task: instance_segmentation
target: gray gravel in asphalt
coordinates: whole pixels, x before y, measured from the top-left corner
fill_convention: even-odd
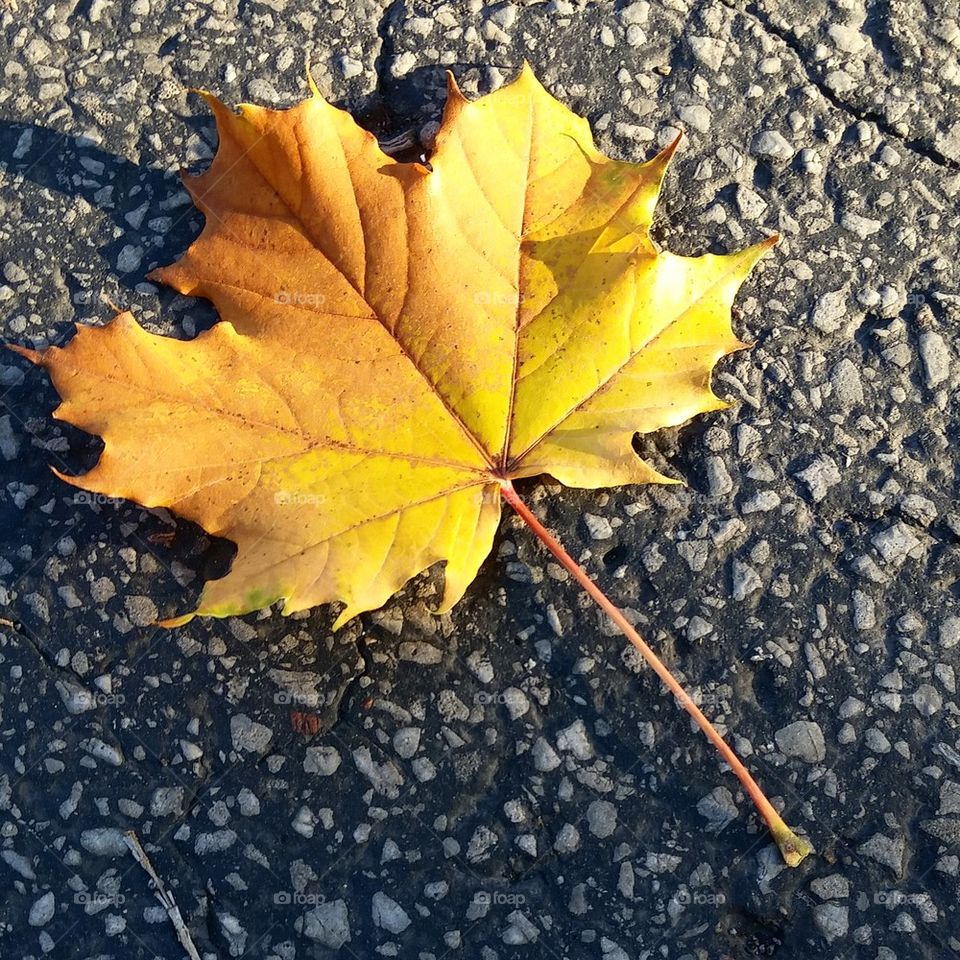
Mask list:
[[[436,619],[437,572],[419,578],[391,603],[333,635],[330,610],[195,623],[172,633],[149,627],[226,568],[230,550],[163,512],[71,490],[47,466],[78,473],[97,460],[97,442],[49,419],[56,397],[42,374],[10,355],[0,366],[0,957],[182,957],[173,929],[122,839],[133,828],[174,896],[203,957],[603,958],[940,958],[960,952],[960,739],[956,671],[960,660],[957,323],[960,318],[960,30],[956,10],[929,0],[663,0],[626,3],[436,4],[112,1],[36,5],[0,11],[0,308],[6,341],[63,343],[74,320],[104,322],[104,295],[158,332],[189,337],[215,320],[210,306],[157,289],[144,274],[178,257],[202,225],[177,180],[177,168],[203,169],[216,146],[212,119],[187,87],[206,87],[227,100],[289,105],[305,95],[305,53],[321,91],[386,138],[412,129],[428,140],[450,68],[470,95],[497,88],[527,59],[554,94],[590,119],[603,151],[641,161],[684,129],[688,135],[668,177],[655,236],[676,253],[735,250],[775,229],[784,238],[740,294],[736,330],[756,348],[722,362],[713,383],[732,408],[638,441],[638,449],[687,487],[576,492],[533,481],[522,492],[682,676],[795,825],[811,836],[820,855],[786,871],[738,784],[627,646],[513,519],[505,520],[492,557],[453,614]]]

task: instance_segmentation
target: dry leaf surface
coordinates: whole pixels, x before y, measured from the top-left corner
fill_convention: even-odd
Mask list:
[[[286,111],[244,104],[235,113],[210,96],[221,143],[210,169],[187,183],[207,225],[180,261],[153,274],[180,292],[211,299],[223,320],[190,342],[152,335],[125,312],[102,328],[81,327],[66,348],[22,352],[46,368],[63,400],[55,416],[103,438],[105,450],[93,470],[64,480],[92,491],[173,510],[239,546],[230,574],[206,585],[196,614],[228,617],[283,600],[286,613],[337,600],[345,604],[338,623],[384,603],[408,579],[437,561],[446,561],[444,610],[459,600],[490,550],[500,515],[500,482],[547,473],[576,488],[667,481],[632,451],[632,437],[724,406],[710,389],[710,371],[720,357],[743,346],[731,330],[730,309],[738,287],[774,237],[737,254],[688,258],[659,251],[647,232],[672,146],[644,165],[610,160],[595,149],[587,122],[553,99],[526,67],[515,82],[482,99],[467,102],[452,82],[431,165],[397,162],[381,151],[375,138],[318,94]]]

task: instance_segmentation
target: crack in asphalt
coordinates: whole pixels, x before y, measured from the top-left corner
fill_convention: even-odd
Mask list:
[[[347,711],[355,692],[364,678],[370,675],[372,666],[367,639],[361,633],[356,642],[356,650],[362,664],[361,669],[342,686],[337,700],[331,705],[330,712],[335,712],[336,716],[332,723],[322,731],[324,733],[348,723],[349,719]]]
[[[769,36],[778,39],[793,53],[809,81],[827,101],[837,109],[856,119],[874,123],[883,134],[894,140],[915,155],[945,169],[960,171],[960,163],[946,155],[920,137],[909,137],[898,132],[883,115],[875,111],[858,108],[845,100],[827,86],[813,64],[809,62],[809,52],[805,50],[795,33],[777,26],[766,12],[755,3],[750,2],[741,7],[737,5],[736,0],[720,0],[726,8],[752,20]]]
[[[0,622],[0,629],[6,629],[14,636],[23,640],[26,644],[36,655],[48,672],[56,679],[68,681],[74,686],[80,687],[92,694],[84,680],[70,668],[60,666],[55,657],[26,631],[20,622],[4,618]]]

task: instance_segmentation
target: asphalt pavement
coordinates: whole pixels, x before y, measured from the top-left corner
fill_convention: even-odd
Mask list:
[[[217,146],[210,113],[189,88],[205,87],[231,103],[292,104],[306,95],[305,56],[321,91],[382,137],[428,142],[443,101],[447,68],[471,97],[500,87],[527,59],[553,94],[588,118],[606,154],[642,161],[684,129],[653,231],[662,246],[682,254],[734,251],[776,230],[783,239],[741,290],[734,327],[756,346],[719,364],[713,387],[732,407],[637,441],[643,456],[687,486],[579,491],[530,480],[520,492],[696,693],[792,824],[813,839],[818,855],[787,870],[736,780],[626,644],[512,517],[505,518],[491,558],[452,614],[434,617],[441,572],[424,574],[385,607],[332,633],[333,611],[196,621],[173,632],[154,627],[228,567],[231,548],[167,513],[72,490],[48,469],[82,472],[98,459],[99,441],[50,419],[57,399],[44,374],[10,353],[0,368],[0,958],[178,958],[187,955],[123,834],[134,830],[203,958],[478,958],[939,960],[960,953],[960,702],[958,330],[960,319],[960,27],[956,10],[933,0],[639,0],[633,3],[307,3],[302,0],[25,2],[0,8],[0,315],[4,342],[65,343],[75,322],[104,323],[117,303],[154,331],[187,338],[216,321],[211,307],[147,282],[149,268],[176,260],[203,224],[179,184],[178,169],[203,170]]]

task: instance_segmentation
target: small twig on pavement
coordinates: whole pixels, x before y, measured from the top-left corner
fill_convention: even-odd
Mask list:
[[[172,896],[167,890],[153,866],[135,833],[133,830],[125,832],[124,837],[125,842],[135,859],[147,874],[152,882],[155,895],[166,911],[176,931],[179,940],[190,960],[201,960],[200,956],[180,913],[179,909]]]

